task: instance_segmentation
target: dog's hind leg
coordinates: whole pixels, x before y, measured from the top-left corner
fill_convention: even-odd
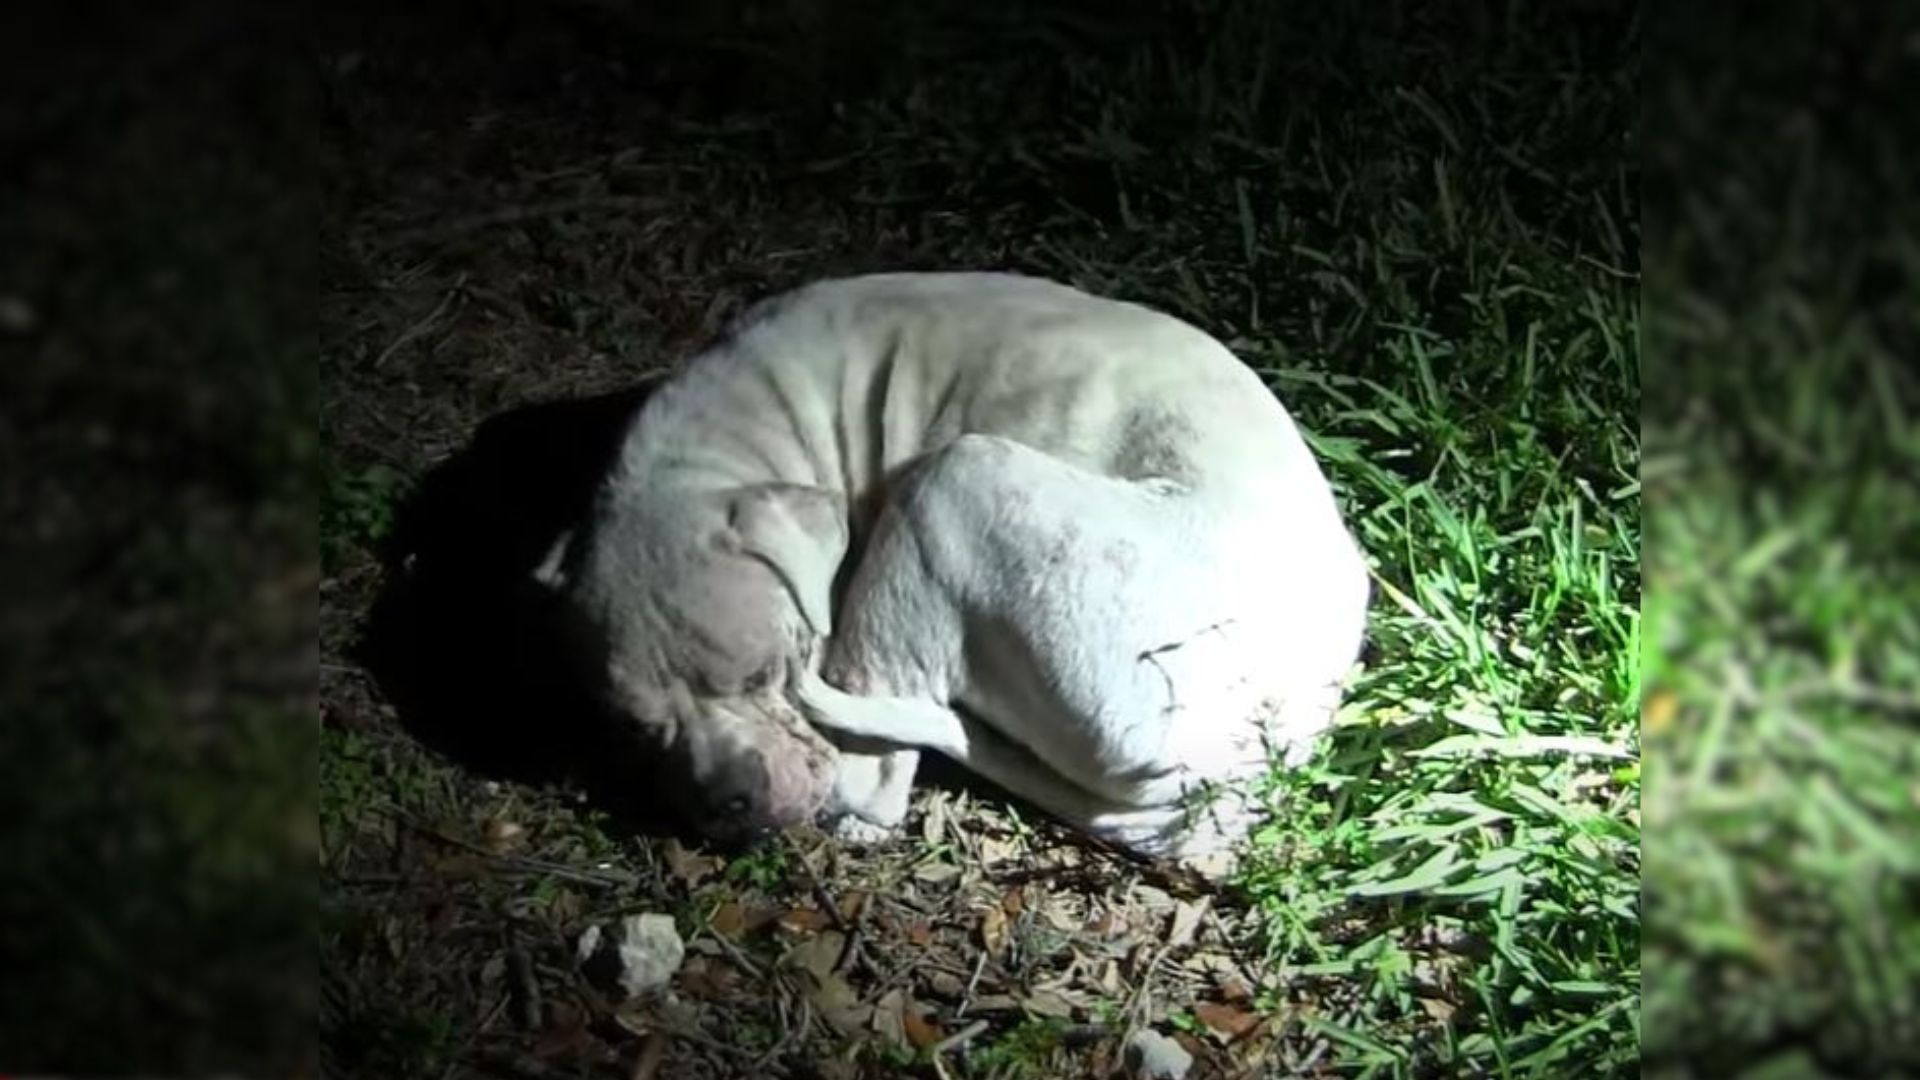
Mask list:
[[[1230,625],[1265,595],[1239,581],[1229,589],[1197,512],[1173,484],[1115,479],[1001,438],[964,436],[926,458],[892,495],[847,592],[822,672],[844,695],[819,694],[824,726],[939,749],[1042,804],[1049,802],[1021,775],[1012,782],[991,773],[1021,768],[980,743],[947,706],[961,706],[1056,785],[1070,783],[1098,800],[1096,806],[1063,806],[1058,812],[1092,815],[1078,823],[1097,833],[1115,809],[1158,810],[1178,801],[1201,779],[1192,766],[1215,756],[1232,737],[1225,722],[1254,712],[1251,666],[1261,663],[1255,627]]]

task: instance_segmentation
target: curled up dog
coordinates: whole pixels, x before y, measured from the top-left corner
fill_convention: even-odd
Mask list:
[[[583,667],[611,716],[672,762],[676,802],[710,833],[738,836],[820,819],[850,838],[878,837],[902,821],[921,752],[939,752],[1076,827],[1147,856],[1197,860],[1229,851],[1259,816],[1248,787],[1276,761],[1297,760],[1330,719],[1360,646],[1370,592],[1364,563],[1320,469],[1284,408],[1250,370],[1213,338],[1176,318],[1034,278],[1002,274],[896,274],[825,281],[764,302],[671,377],[638,413],[590,515],[554,550],[541,576],[566,598]]]

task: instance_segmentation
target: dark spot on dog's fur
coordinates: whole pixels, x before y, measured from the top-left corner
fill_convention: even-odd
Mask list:
[[[1184,486],[1197,480],[1193,464],[1182,450],[1198,441],[1198,433],[1186,418],[1168,411],[1151,408],[1139,410],[1130,415],[1121,430],[1114,451],[1112,468],[1115,475],[1132,480],[1163,479]]]

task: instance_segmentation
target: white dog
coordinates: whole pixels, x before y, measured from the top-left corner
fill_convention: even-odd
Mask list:
[[[1176,318],[1026,276],[960,273],[879,275],[822,282],[764,302],[665,383],[639,412],[590,518],[555,550],[542,574],[572,601],[608,707],[672,760],[694,819],[716,833],[768,831],[820,816],[859,838],[901,822],[920,750],[934,749],[1083,830],[1150,856],[1192,858],[1226,850],[1254,820],[1247,790],[1279,751],[1294,756],[1328,724],[1362,637],[1369,590],[1366,567],[1295,424],[1258,378],[1214,339]]]

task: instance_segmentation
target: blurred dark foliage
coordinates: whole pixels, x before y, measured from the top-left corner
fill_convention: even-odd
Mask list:
[[[1693,810],[1647,832],[1647,1063],[1650,1075],[1734,1076],[1765,1061],[1776,1075],[1895,1075],[1920,1063],[1912,874],[1895,859],[1862,855],[1840,881],[1805,872],[1793,860],[1820,848],[1810,834],[1783,825],[1829,781],[1863,800],[1880,794],[1835,766],[1800,764],[1827,732],[1905,731],[1910,755],[1919,735],[1908,712],[1789,706],[1765,697],[1796,663],[1835,670],[1830,641],[1867,640],[1854,677],[1908,694],[1912,680],[1887,673],[1911,666],[1875,657],[1898,613],[1875,612],[1874,597],[1846,596],[1830,626],[1815,625],[1817,576],[1794,577],[1819,558],[1888,584],[1912,580],[1920,457],[1912,419],[1919,414],[1920,206],[1913,181],[1920,164],[1920,10],[1904,3],[1798,4],[1751,7],[1672,5],[1653,20],[1646,115],[1646,423],[1649,461],[1666,460],[1665,479],[1648,479],[1649,571],[1732,587],[1729,566],[1678,565],[1694,547],[1662,549],[1663,538],[1725,521],[1752,529],[1754,546],[1788,522],[1832,520],[1780,565],[1779,598],[1738,608],[1718,597],[1672,597],[1652,578],[1648,595],[1675,609],[1723,604],[1738,628],[1720,643],[1694,625],[1674,664],[1725,653],[1759,675],[1760,700],[1734,705],[1733,725],[1750,732],[1758,708],[1786,712],[1799,727],[1791,746],[1742,746],[1732,756],[1786,761],[1801,786],[1772,819],[1733,815],[1747,771],[1735,766],[1691,794]],[[1666,895],[1699,859],[1698,837],[1715,831],[1747,838],[1728,858],[1741,882],[1759,882],[1744,899],[1771,955],[1792,958],[1770,969],[1696,946]],[[1705,737],[1683,721],[1669,740],[1649,742],[1648,801],[1655,805]],[[1683,674],[1731,700],[1730,676],[1715,667]],[[1894,844],[1915,848],[1911,809],[1893,825]],[[1761,853],[1760,838],[1783,844],[1788,862]],[[1863,939],[1905,943],[1861,948]]]
[[[0,1071],[193,1074],[225,1069],[285,1077],[310,1071],[314,1026],[313,732],[315,560],[311,506],[316,404],[310,321],[315,284],[309,144],[317,110],[308,84],[289,78],[296,39],[279,15],[250,5],[112,7],[79,2],[12,9],[0,49],[0,269],[0,657],[0,805],[8,878],[0,897]]]

